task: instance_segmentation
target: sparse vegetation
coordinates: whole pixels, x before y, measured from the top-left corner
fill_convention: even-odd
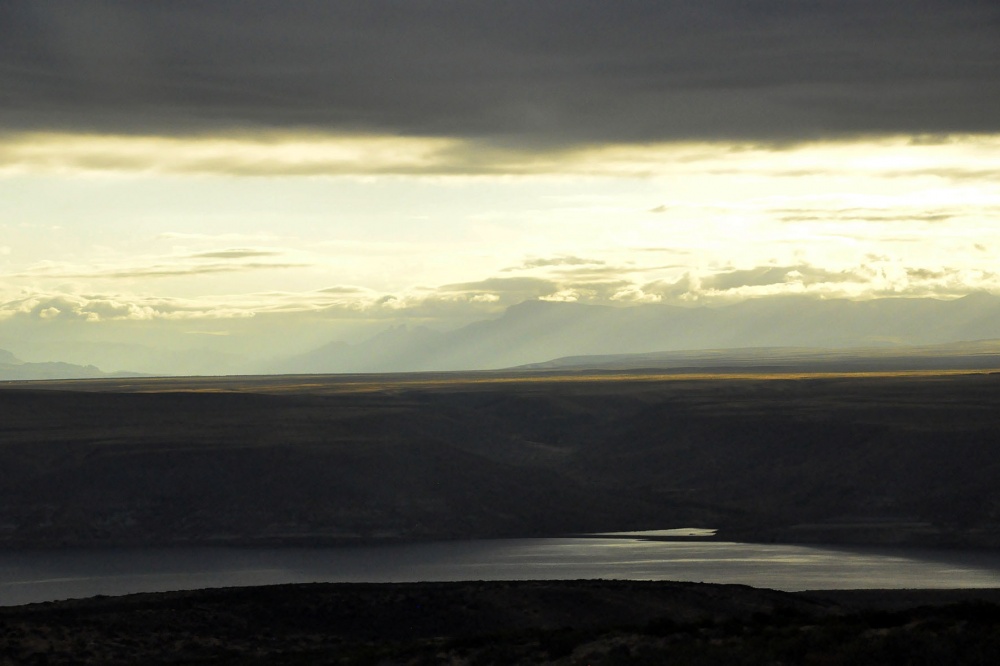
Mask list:
[[[617,581],[536,581],[354,585],[303,585],[138,595],[0,609],[0,664],[95,664],[482,664],[758,664],[762,663],[833,664],[994,664],[1000,656],[1000,613],[996,591],[955,591],[925,595],[915,592],[879,592],[876,607],[849,597],[836,601],[809,593],[788,594],[739,586]]]
[[[24,385],[0,391],[0,545],[17,546],[76,544],[321,543],[382,538],[430,539],[456,537],[526,536],[693,525],[721,528],[721,537],[762,540],[1000,546],[1000,439],[1000,374],[706,378],[701,377],[532,375],[467,375],[108,380],[47,385],[49,390],[30,390]]]
[[[532,375],[309,378],[276,378],[101,381],[0,390],[0,543],[7,547],[69,544],[314,543],[371,539],[531,535],[695,525],[721,528],[722,537],[998,546],[1000,455],[1000,374],[711,378]],[[0,609],[0,664],[212,663],[217,664],[570,664],[945,663],[993,664],[1000,658],[1000,618],[995,591],[789,594],[743,587],[669,583],[579,581],[429,584],[280,586],[105,598]]]

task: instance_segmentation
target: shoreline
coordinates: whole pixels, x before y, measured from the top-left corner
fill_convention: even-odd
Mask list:
[[[934,645],[944,663],[968,663],[969,655],[991,659],[1000,656],[1000,588],[969,590],[836,590],[785,592],[739,585],[661,581],[594,580],[472,581],[445,583],[320,583],[136,594],[0,608],[0,663],[91,664],[175,663],[362,664],[661,663],[679,656],[687,663],[727,663],[738,657],[748,663],[796,662],[794,657],[821,656],[829,663],[848,664],[860,653],[876,655],[888,648],[904,663]]]

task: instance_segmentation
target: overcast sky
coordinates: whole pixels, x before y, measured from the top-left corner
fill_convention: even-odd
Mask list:
[[[5,0],[0,4],[0,347],[27,355],[105,342],[208,347],[260,354],[264,346],[307,347],[341,337],[352,341],[399,320],[446,328],[500,313],[504,307],[532,297],[629,306],[636,303],[715,304],[792,293],[821,297],[930,296],[950,298],[981,289],[1000,293],[1000,3],[953,0],[446,1],[348,2]]]

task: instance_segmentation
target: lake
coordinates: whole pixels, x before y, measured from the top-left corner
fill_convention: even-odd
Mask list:
[[[821,547],[694,540],[650,540],[637,536],[620,535],[571,538],[505,539],[319,548],[238,548],[216,547],[135,549],[70,549],[0,552],[0,606],[70,598],[201,588],[313,582],[390,582],[588,578],[691,581],[744,584],[790,591],[813,589],[875,588],[959,588],[1000,587],[1000,553],[956,550]]]

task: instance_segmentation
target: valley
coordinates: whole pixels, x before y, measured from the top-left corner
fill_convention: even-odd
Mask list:
[[[987,372],[666,374],[591,371],[108,379],[4,384],[0,394],[0,544],[8,548],[97,545],[337,544],[370,541],[544,536],[685,526],[718,528],[721,539],[799,543],[849,543],[996,548],[1000,543],[1000,459],[1000,374]]]

